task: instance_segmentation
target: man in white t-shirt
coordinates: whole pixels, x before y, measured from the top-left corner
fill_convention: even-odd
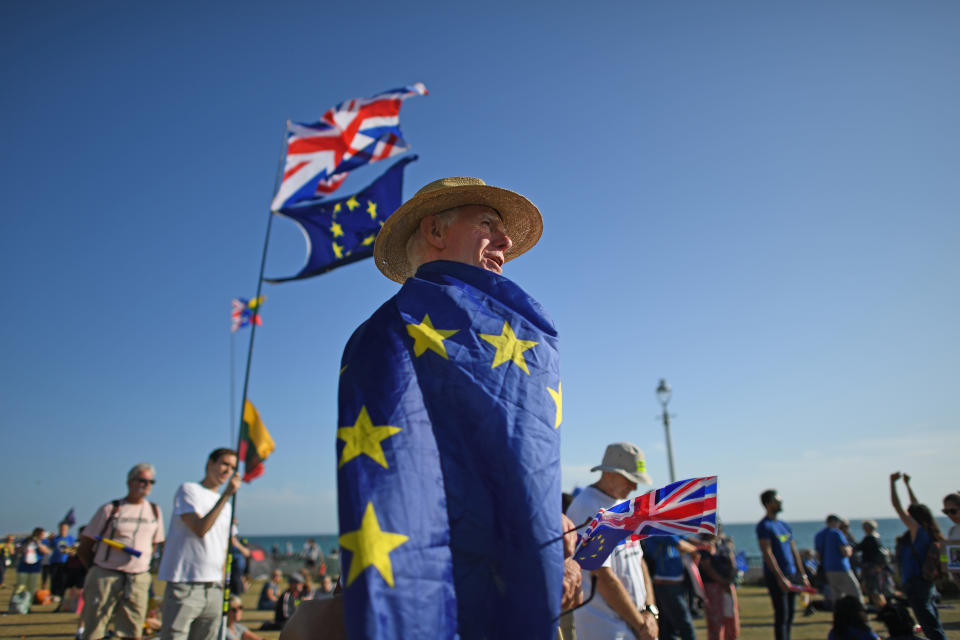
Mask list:
[[[162,640],[212,640],[217,637],[221,616],[223,597],[224,566],[230,533],[231,515],[230,499],[240,486],[241,478],[237,473],[237,456],[234,450],[222,448],[212,452],[207,461],[205,477],[200,483],[188,482],[179,487],[174,498],[174,512],[158,574],[159,579],[167,581],[162,608],[162,627],[160,636]],[[218,493],[219,487],[226,483],[223,494]]]
[[[144,462],[134,466],[127,474],[128,493],[124,498],[111,501],[101,506],[80,534],[78,554],[81,558],[93,557],[84,582],[83,640],[98,640],[106,635],[108,624],[112,622],[119,638],[140,638],[148,610],[148,593],[152,578],[149,572],[151,559],[156,545],[164,541],[162,513],[157,505],[147,500],[155,482],[155,470],[152,464]],[[140,552],[140,556],[97,541],[97,537],[108,539]]]
[[[577,637],[584,640],[637,637],[641,640],[657,639],[659,611],[656,607],[652,581],[645,563],[641,543],[628,537],[617,545],[601,569],[591,572],[596,578],[596,594],[587,604],[575,610],[574,615]],[[601,464],[590,470],[602,472],[599,480],[576,495],[567,511],[567,516],[577,525],[583,524],[598,512],[624,500],[641,484],[651,484],[650,476],[646,473],[643,452],[635,445],[628,443],[616,443],[608,446]]]

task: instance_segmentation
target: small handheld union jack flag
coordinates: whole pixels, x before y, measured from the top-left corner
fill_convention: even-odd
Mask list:
[[[231,331],[235,332],[239,329],[249,326],[252,319],[258,326],[262,326],[262,320],[258,310],[255,316],[253,311],[262,304],[265,299],[265,295],[260,297],[249,300],[242,298],[235,298],[232,300],[231,327]]]
[[[580,538],[573,557],[583,569],[592,570],[599,569],[613,550],[622,540],[632,535],[635,540],[653,536],[678,535],[684,536],[700,533],[716,534],[717,476],[710,476],[679,481],[600,511],[592,520]]]

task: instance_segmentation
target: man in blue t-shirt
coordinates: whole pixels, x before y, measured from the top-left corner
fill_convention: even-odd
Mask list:
[[[815,548],[820,558],[830,589],[830,598],[834,603],[846,595],[852,595],[862,602],[862,593],[858,582],[852,571],[849,559],[853,552],[853,547],[840,529],[842,521],[838,516],[831,514],[826,519],[826,527],[815,535],[814,542]]]
[[[66,522],[60,522],[59,527],[59,534],[50,538],[49,545],[51,552],[49,559],[51,594],[58,600],[62,598],[66,590],[67,572],[67,562],[69,558],[75,551],[76,538],[69,534],[70,525]]]
[[[659,639],[664,640],[671,640],[675,637],[685,640],[695,640],[696,635],[687,600],[684,584],[685,568],[680,553],[694,553],[697,547],[677,536],[652,536],[643,541],[644,552],[651,565],[652,580],[655,586],[656,604],[659,610]]]
[[[796,546],[790,526],[776,517],[782,510],[782,501],[776,490],[770,489],[763,492],[760,498],[767,515],[756,526],[756,532],[764,563],[764,578],[774,609],[775,640],[790,640],[791,629],[795,605],[795,584],[801,584],[806,587],[810,586],[806,576],[802,569],[802,561]]]

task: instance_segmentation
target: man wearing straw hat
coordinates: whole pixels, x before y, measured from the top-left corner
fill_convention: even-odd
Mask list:
[[[561,398],[556,331],[540,305],[501,273],[505,264],[535,246],[544,228],[539,210],[523,195],[470,178],[446,178],[427,185],[389,217],[376,237],[374,260],[381,273],[404,286],[356,331],[345,348],[341,366],[337,444],[340,541],[343,552],[344,615],[348,637],[550,637],[557,632],[565,561],[561,535],[559,441]]]

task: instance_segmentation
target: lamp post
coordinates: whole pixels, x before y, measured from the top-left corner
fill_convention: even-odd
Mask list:
[[[670,400],[672,392],[671,388],[665,379],[660,379],[659,384],[656,390],[657,397],[662,407],[662,416],[665,432],[669,468],[670,480],[671,483],[675,481],[675,476],[670,427],[670,416],[667,409],[667,406]]]

